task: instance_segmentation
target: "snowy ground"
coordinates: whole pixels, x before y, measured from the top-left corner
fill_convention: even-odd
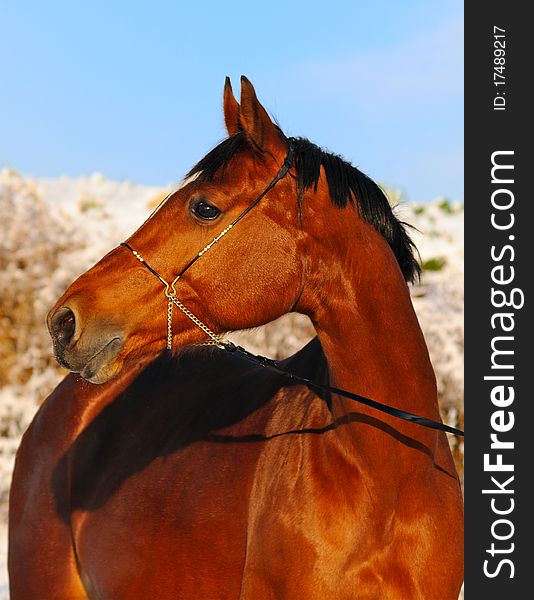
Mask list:
[[[51,358],[50,341],[44,325],[44,315],[68,284],[138,227],[168,190],[137,185],[127,181],[113,183],[97,173],[89,178],[30,179],[6,168],[0,172],[0,216],[4,232],[0,244],[0,599],[7,599],[7,574],[5,570],[7,500],[14,455],[22,434],[29,423],[38,405],[64,375]],[[412,289],[412,297],[428,343],[438,381],[443,416],[450,424],[463,426],[463,207],[439,199],[424,205],[403,204],[397,212],[402,219],[416,226],[421,231],[413,235],[425,267],[422,283]],[[295,315],[289,315],[274,324],[238,336],[251,349],[277,357],[289,354],[299,348],[313,333],[308,321]],[[460,467],[464,447],[452,446]]]

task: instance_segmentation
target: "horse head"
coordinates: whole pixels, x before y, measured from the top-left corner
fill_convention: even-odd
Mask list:
[[[417,270],[409,238],[394,216],[384,195],[375,183],[336,155],[328,154],[306,140],[287,138],[258,100],[252,84],[242,76],[240,104],[235,98],[228,78],[224,90],[224,118],[229,137],[212,150],[190,171],[183,187],[172,193],[131,237],[76,280],[59,299],[47,318],[58,362],[94,383],[105,383],[125,366],[164,349],[168,331],[173,350],[206,340],[206,333],[193,320],[176,310],[168,322],[167,290],[211,331],[219,333],[262,325],[290,311],[302,312],[315,319],[322,306],[321,297],[334,291],[343,294],[347,276],[343,264],[348,260],[362,270],[369,269],[375,255],[386,255],[387,263],[409,280]],[[350,204],[358,210],[341,210]],[[354,244],[359,244],[359,253],[353,253]]]

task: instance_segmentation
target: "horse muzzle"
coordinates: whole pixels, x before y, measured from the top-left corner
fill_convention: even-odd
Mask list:
[[[59,365],[73,372],[78,373],[85,379],[93,383],[103,383],[117,373],[120,368],[118,357],[124,345],[124,339],[122,333],[115,328],[92,326],[94,327],[81,327],[81,320],[77,313],[76,308],[64,305],[55,310],[52,310],[48,317],[47,322],[53,344],[54,354]]]

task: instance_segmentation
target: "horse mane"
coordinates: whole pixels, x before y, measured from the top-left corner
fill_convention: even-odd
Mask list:
[[[383,190],[369,177],[338,155],[324,150],[306,139],[307,138],[292,138],[294,146],[294,162],[297,174],[297,196],[299,215],[301,208],[304,192],[311,188],[316,192],[322,166],[323,167],[332,203],[339,208],[345,208],[350,205],[358,210],[359,216],[374,227],[387,241],[397,260],[406,281],[413,282],[418,280],[421,272],[416,248],[406,229],[411,226],[397,219]],[[246,149],[254,150],[248,141],[245,133],[241,131],[222,141],[195,165],[185,177],[197,176],[200,181],[207,182],[213,181],[217,174],[224,171],[233,157]]]

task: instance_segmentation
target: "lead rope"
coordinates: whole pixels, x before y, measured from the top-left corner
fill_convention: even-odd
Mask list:
[[[464,436],[464,432],[451,426],[405,411],[386,405],[354,393],[334,387],[318,384],[306,378],[301,377],[282,368],[278,362],[261,355],[253,354],[220,335],[216,334],[185,306],[182,302],[177,299],[174,285],[179,280],[179,276],[170,284],[145,261],[143,257],[128,244],[123,241],[122,245],[129,249],[135,257],[139,261],[165,285],[165,294],[168,300],[167,319],[167,349],[172,351],[172,324],[173,306],[177,306],[181,311],[185,315],[208,336],[209,340],[203,345],[212,345],[232,353],[237,353],[252,363],[268,369],[297,383],[303,384],[313,389],[329,393],[333,393],[370,407],[400,419],[405,420],[429,428],[443,431],[460,436]],[[199,256],[206,252],[216,242],[214,240],[202,250]],[[217,241],[230,229],[229,228],[216,237]]]

